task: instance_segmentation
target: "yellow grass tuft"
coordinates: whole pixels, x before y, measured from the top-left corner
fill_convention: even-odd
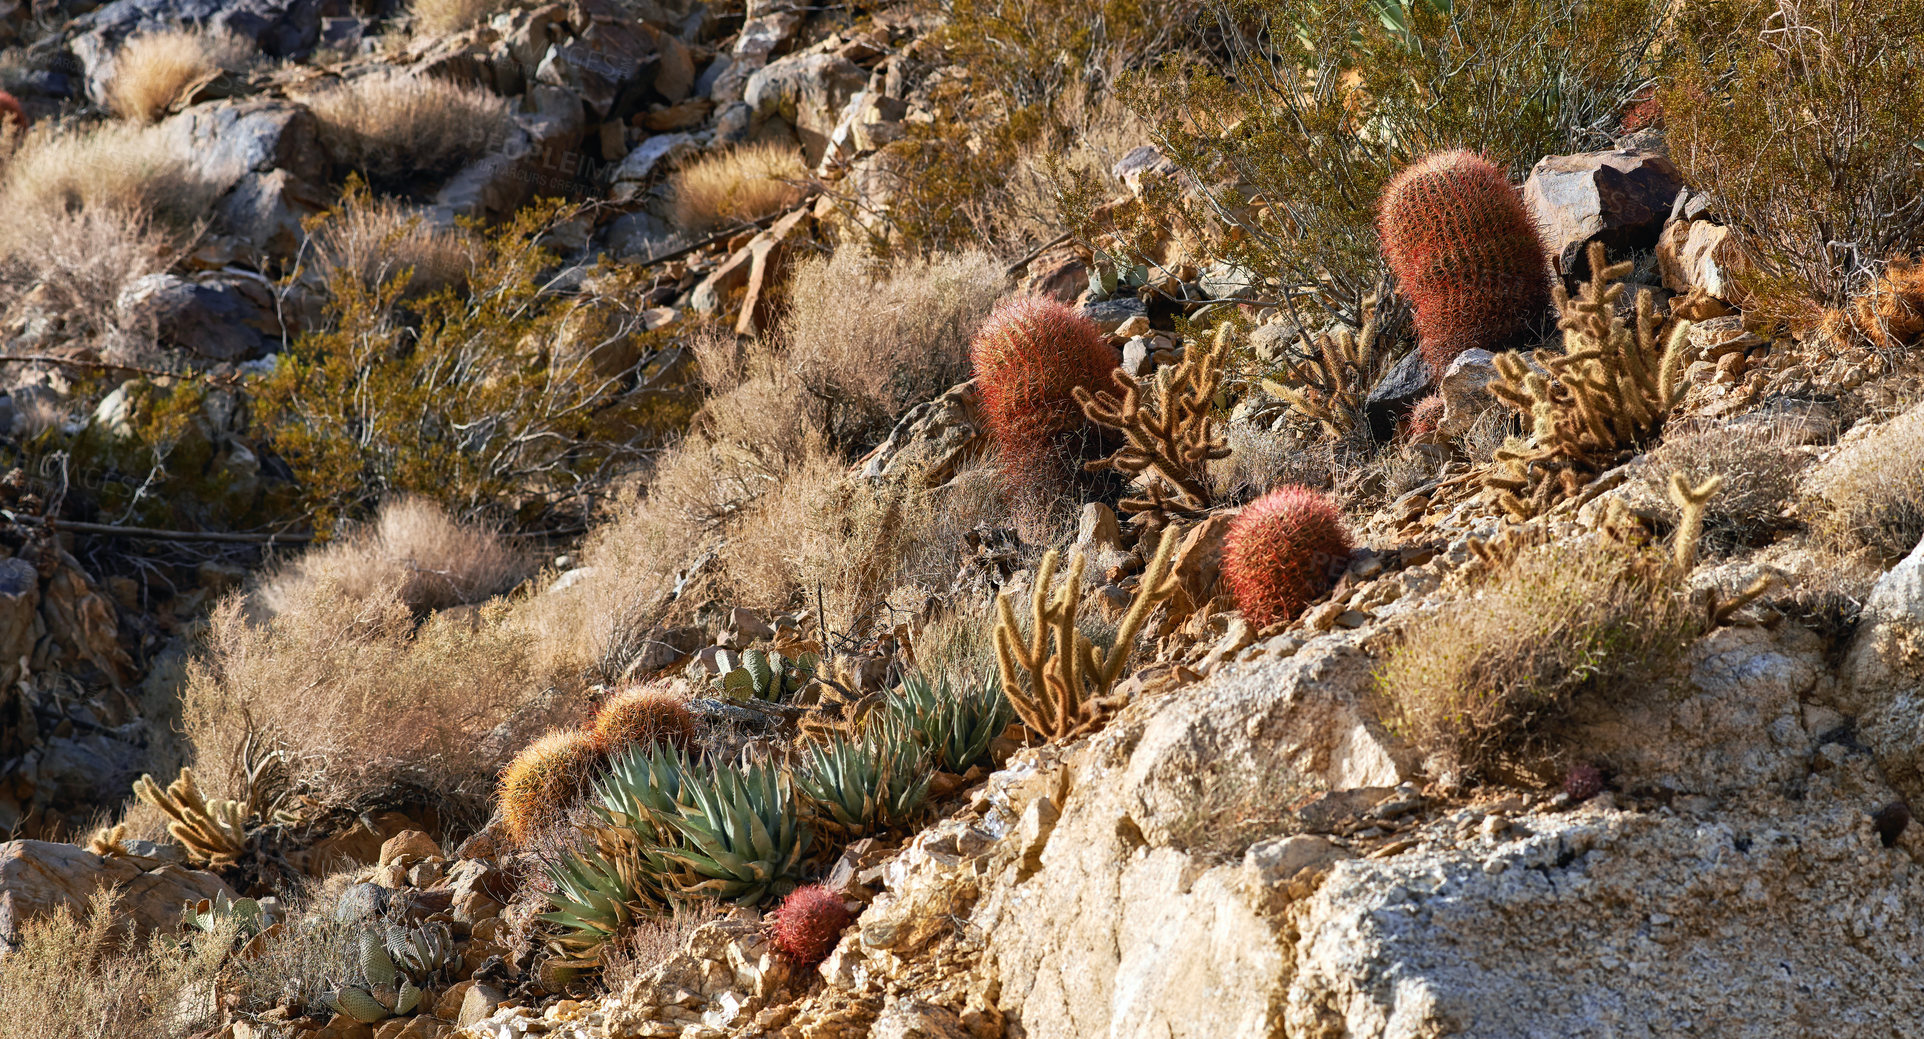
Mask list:
[[[773,143],[758,143],[702,157],[681,168],[671,180],[674,223],[686,233],[696,234],[758,219],[794,205],[802,197],[802,183],[808,174],[799,151]]]
[[[394,190],[444,178],[498,146],[509,130],[509,107],[503,99],[483,89],[456,84],[440,78],[384,69],[331,86],[303,98],[320,121],[323,140],[333,159],[361,173],[375,188]]]
[[[107,105],[119,117],[143,123],[152,122],[166,112],[188,87],[224,73],[240,72],[259,55],[252,43],[232,34],[197,28],[180,28],[136,35],[127,40],[116,55],[112,80],[108,87]]]

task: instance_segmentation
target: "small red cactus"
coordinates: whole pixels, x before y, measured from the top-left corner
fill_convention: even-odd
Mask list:
[[[630,746],[644,746],[662,741],[678,749],[687,749],[695,738],[696,719],[681,697],[669,692],[645,688],[634,688],[619,694],[603,704],[594,721],[593,730],[605,753],[614,754]]]
[[[1433,394],[1420,400],[1412,410],[1407,420],[1407,430],[1410,437],[1424,436],[1436,432],[1445,411],[1444,400],[1438,395]]]
[[[1550,300],[1550,271],[1543,244],[1526,206],[1501,170],[1470,151],[1453,151],[1429,155],[1398,174],[1383,191],[1377,224],[1385,257],[1414,306],[1414,322],[1425,361],[1438,378],[1456,356],[1473,347],[1499,352],[1516,346],[1543,315]]]
[[[1243,508],[1226,535],[1221,570],[1245,619],[1259,628],[1294,618],[1310,601],[1328,591],[1346,570],[1353,543],[1340,511],[1326,495],[1297,485],[1286,485]]]
[[[1572,803],[1580,803],[1586,801],[1602,792],[1605,787],[1605,777],[1601,770],[1594,765],[1586,763],[1580,763],[1570,768],[1564,783],[1564,791]]]
[[[18,99],[6,91],[0,89],[0,130],[9,127],[16,130],[24,130],[30,125],[31,121],[24,111]]]
[[[1062,480],[1077,452],[1065,442],[1088,425],[1072,393],[1078,386],[1092,391],[1114,390],[1113,372],[1120,360],[1094,323],[1056,300],[1037,295],[1021,295],[1002,299],[977,333],[971,346],[971,361],[987,424],[1000,452],[1003,474],[1017,486],[1032,487]]]
[[[559,730],[549,733],[522,750],[502,773],[497,800],[508,836],[518,846],[525,846],[544,829],[563,820],[569,807],[582,795],[603,760],[602,742],[591,732]]]
[[[808,885],[796,889],[784,899],[773,915],[773,938],[777,948],[805,968],[814,966],[826,958],[853,917],[841,899],[827,888],[820,885]]]

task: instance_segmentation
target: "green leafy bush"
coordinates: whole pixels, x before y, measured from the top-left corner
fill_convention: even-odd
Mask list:
[[[1746,307],[1780,318],[1809,320],[1817,306],[1840,306],[1871,283],[1891,256],[1924,247],[1924,160],[1918,149],[1917,111],[1924,110],[1924,0],[1827,0],[1823,3],[1791,3],[1786,0],[1695,0],[1680,17],[1674,79],[1659,95],[1672,155],[1691,182],[1715,193],[1717,215],[1732,227],[1752,269],[1739,275],[1752,298]]]
[[[613,327],[595,331],[598,342],[636,336],[636,363],[608,367],[605,350],[562,350],[561,333],[571,311],[543,288],[554,259],[539,243],[543,232],[567,214],[561,205],[549,205],[528,209],[490,236],[469,277],[469,295],[438,292],[417,304],[419,321],[397,306],[408,272],[372,287],[345,269],[330,282],[325,328],[297,339],[256,387],[258,412],[277,452],[291,465],[303,489],[304,506],[322,532],[397,493],[414,492],[440,501],[459,517],[506,513],[530,523],[570,496],[604,485],[664,430],[679,425],[686,408],[664,383],[679,376],[670,363],[676,350],[652,359],[638,313],[612,314]]]
[[[1215,4],[1225,35],[1220,59],[1209,63],[1171,63],[1131,84],[1131,104],[1155,122],[1154,140],[1200,187],[1201,201],[1178,199],[1171,184],[1143,210],[1177,209],[1199,225],[1229,226],[1219,251],[1292,294],[1307,293],[1354,322],[1382,272],[1373,222],[1378,195],[1395,172],[1423,153],[1470,147],[1517,177],[1545,153],[1608,145],[1619,110],[1650,77],[1649,53],[1669,4],[1663,0],[1320,0],[1220,0]]]

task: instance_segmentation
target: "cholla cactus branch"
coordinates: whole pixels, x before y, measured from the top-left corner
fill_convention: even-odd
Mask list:
[[[1605,266],[1605,247],[1592,243],[1589,257],[1594,277],[1573,300],[1559,285],[1554,294],[1565,339],[1563,355],[1532,354],[1535,367],[1516,354],[1498,355],[1491,391],[1526,418],[1529,433],[1495,452],[1495,467],[1483,476],[1484,491],[1519,520],[1534,517],[1559,499],[1575,495],[1590,478],[1621,461],[1625,453],[1655,437],[1683,393],[1682,372],[1689,322],[1667,322],[1655,313],[1650,293],[1639,295],[1633,327],[1615,314],[1630,263]]]
[[[1178,586],[1170,566],[1177,540],[1176,531],[1172,527],[1163,531],[1156,555],[1144,573],[1134,601],[1117,631],[1115,642],[1105,654],[1080,632],[1076,625],[1085,558],[1077,552],[1063,581],[1050,594],[1060,557],[1053,549],[1043,557],[1032,596],[1031,636],[1025,644],[1006,592],[998,597],[999,623],[994,634],[1004,691],[1025,726],[1048,741],[1062,741],[1094,730],[1117,705],[1112,691],[1132,652],[1135,639],[1154,607],[1174,594]],[[1029,675],[1025,684],[1018,674],[1018,667]]]
[[[1209,348],[1193,345],[1171,372],[1157,400],[1144,401],[1139,380],[1119,367],[1112,376],[1123,392],[1120,398],[1108,391],[1074,387],[1072,393],[1088,421],[1122,431],[1128,443],[1108,458],[1087,464],[1088,471],[1111,469],[1132,477],[1149,473],[1163,485],[1152,484],[1144,494],[1120,502],[1135,522],[1154,529],[1164,524],[1172,513],[1193,513],[1207,508],[1211,500],[1199,470],[1205,462],[1229,456],[1227,441],[1215,428],[1212,411],[1220,383],[1229,327],[1223,325]]]
[[[1360,330],[1345,328],[1319,335],[1313,343],[1304,339],[1302,358],[1287,365],[1283,379],[1263,379],[1261,388],[1300,414],[1321,424],[1333,436],[1342,437],[1355,428],[1368,392],[1393,361],[1384,339],[1383,307],[1379,306],[1379,296],[1372,296],[1364,302],[1364,323]]]
[[[222,799],[206,800],[199,791],[191,768],[183,768],[175,781],[163,790],[150,774],[143,774],[134,785],[135,796],[159,809],[169,817],[168,831],[196,861],[213,866],[233,865],[247,851],[249,844],[246,808],[240,802]]]
[[[1687,573],[1694,567],[1707,503],[1723,487],[1725,480],[1721,475],[1712,476],[1697,487],[1692,488],[1681,472],[1672,474],[1669,483],[1669,496],[1682,512],[1682,518],[1675,535],[1673,550],[1676,564],[1682,572]]]

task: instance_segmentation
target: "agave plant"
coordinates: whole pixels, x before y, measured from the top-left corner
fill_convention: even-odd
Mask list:
[[[822,825],[849,840],[906,823],[925,802],[933,775],[929,755],[906,719],[891,713],[877,717],[860,737],[839,737],[809,745],[797,783],[813,802]]]
[[[958,691],[945,675],[937,682],[920,673],[910,673],[887,699],[887,714],[903,719],[929,753],[935,768],[959,774],[986,758],[989,744],[1014,719],[1014,710],[1001,689],[998,675],[970,682]]]
[[[661,901],[660,873],[650,869],[651,858],[640,848],[633,832],[617,827],[597,827],[591,833],[594,847],[570,851],[549,866],[548,872],[555,889],[547,895],[553,910],[539,918],[560,928],[562,933],[550,944],[564,967],[589,970],[598,965],[600,949],[634,918]]]
[[[710,763],[658,744],[621,754],[597,787],[598,808],[610,824],[635,836],[629,855],[637,861],[639,883],[658,882],[662,900],[675,896],[709,896],[752,904],[771,892],[784,893],[793,883],[813,836],[801,823],[792,782],[786,773],[766,765],[729,766]]]

